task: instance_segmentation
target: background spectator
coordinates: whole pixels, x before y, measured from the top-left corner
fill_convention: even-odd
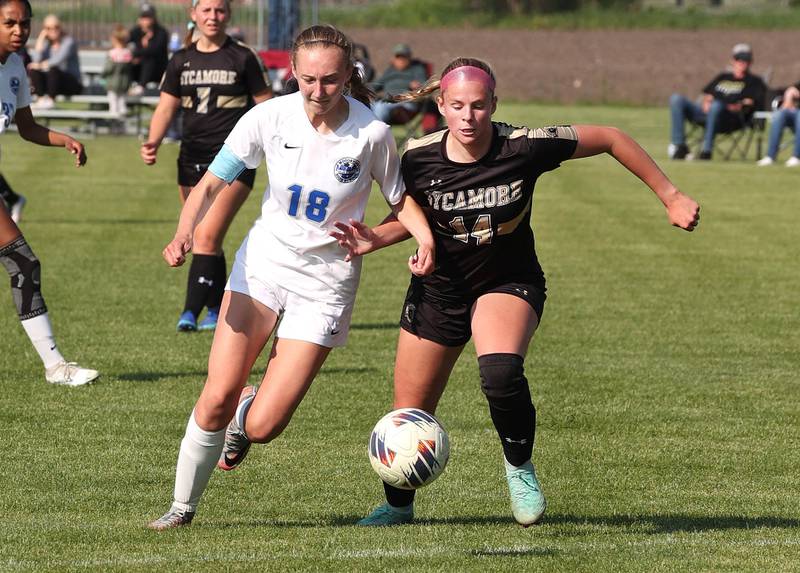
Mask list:
[[[685,159],[689,154],[689,149],[686,143],[684,124],[686,120],[706,127],[699,160],[711,160],[714,140],[717,133],[731,132],[743,127],[746,119],[756,108],[761,106],[767,89],[762,79],[749,72],[753,57],[750,45],[741,43],[733,47],[731,70],[720,73],[704,87],[702,103],[699,105],[679,94],[672,94],[670,101],[671,123],[671,142],[668,153],[672,159]]]
[[[794,133],[794,144],[792,156],[784,164],[789,167],[795,167],[800,165],[800,114],[797,109],[800,101],[800,82],[784,90],[780,108],[772,115],[767,155],[756,163],[760,166],[767,166],[774,163],[780,149],[780,141],[783,130],[787,127]]]
[[[136,26],[131,29],[129,34],[133,56],[130,79],[132,84],[131,91],[133,95],[140,95],[149,84],[158,84],[166,68],[168,58],[169,32],[157,22],[155,6],[145,3],[141,7]]]
[[[130,69],[133,56],[131,51],[127,46],[129,38],[128,32],[123,26],[118,24],[114,29],[110,37],[111,47],[109,51],[102,75],[105,80],[110,111],[120,116],[124,116],[127,112],[125,99],[130,83]]]
[[[416,102],[394,102],[390,100],[393,96],[420,88],[427,79],[428,75],[425,64],[418,60],[412,58],[411,48],[406,44],[397,44],[394,48],[393,57],[389,66],[371,87],[381,98],[373,103],[373,110],[378,119],[389,124],[401,124],[405,123],[418,112],[420,104]]]
[[[33,107],[41,109],[46,109],[54,107],[54,100],[57,95],[74,95],[82,92],[81,76],[77,45],[74,39],[64,32],[60,20],[56,15],[50,14],[43,20],[43,27],[37,39],[33,50],[31,54],[32,62],[28,64],[28,71],[34,92],[39,98]]]

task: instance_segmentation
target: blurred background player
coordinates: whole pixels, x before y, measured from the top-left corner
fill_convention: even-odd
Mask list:
[[[433,266],[431,233],[420,207],[404,193],[394,139],[388,126],[377,120],[365,104],[370,95],[353,64],[352,43],[333,26],[312,26],[299,34],[292,48],[292,67],[300,92],[275,98],[249,111],[237,124],[211,166],[186,201],[174,240],[164,249],[164,257],[171,266],[180,265],[191,248],[195,224],[220,196],[220,191],[246,168],[254,169],[266,158],[270,178],[262,203],[262,213],[238,251],[223,302],[222,312],[211,350],[207,381],[189,420],[178,457],[172,508],[148,526],[161,530],[190,524],[215,465],[229,471],[241,463],[252,442],[267,443],[282,433],[332,348],[346,344],[362,261],[351,261],[330,235],[334,221],[362,220],[374,180],[401,223],[410,229],[419,244],[418,256],[408,263],[413,272],[429,273]],[[263,382],[257,394],[252,386],[243,389],[255,362],[273,332],[275,337]]]
[[[54,106],[56,96],[62,95],[68,96],[78,94],[82,91],[81,75],[77,44],[73,37],[64,31],[62,24],[57,16],[51,14],[45,17],[42,29],[31,52],[32,62],[28,64],[28,71],[34,92],[39,98],[35,104],[35,108],[48,109]]]
[[[77,386],[91,382],[99,376],[98,372],[66,361],[57,348],[47,310],[41,291],[40,263],[1,201],[0,204],[0,263],[10,275],[12,294],[22,326],[40,357],[46,370],[45,377],[49,383]],[[29,38],[32,13],[30,3],[26,0],[0,0],[0,101],[2,105],[0,131],[4,130],[12,120],[16,120],[19,133],[24,139],[40,145],[63,147],[76,156],[76,166],[81,166],[87,161],[83,146],[77,141],[63,134],[48,129],[36,123],[30,109],[30,92],[26,71],[20,56],[16,53]]]
[[[494,74],[486,62],[460,57],[446,66],[439,77],[405,99],[422,98],[440,90],[437,102],[448,129],[409,143],[401,167],[407,191],[425,210],[435,237],[437,264],[430,276],[412,277],[401,316],[394,375],[394,408],[420,408],[434,414],[452,370],[466,343],[472,336],[477,354],[481,388],[487,399],[490,415],[502,446],[513,517],[525,527],[539,521],[547,505],[532,463],[536,415],[524,369],[524,358],[541,319],[546,296],[545,279],[535,251],[533,233],[530,225],[534,186],[539,175],[558,168],[562,161],[607,153],[647,184],[664,204],[671,224],[692,231],[698,222],[699,206],[676,188],[638,144],[616,128],[583,125],[532,129],[491,122],[497,103]],[[354,257],[405,239],[408,235],[391,216],[373,230],[361,224],[338,225],[337,239]],[[414,492],[384,484],[387,501],[358,523],[367,527],[412,522]]]
[[[181,203],[185,202],[191,190],[200,180],[232,128],[253,104],[264,101],[271,96],[257,57],[250,48],[231,39],[225,32],[231,16],[230,2],[226,0],[200,0],[192,2],[191,17],[195,26],[189,30],[186,47],[175,53],[167,67],[161,86],[160,100],[151,121],[148,140],[141,145],[141,156],[147,165],[155,164],[158,151],[173,117],[181,108],[183,115],[183,129],[178,165],[178,181]],[[222,246],[227,229],[252,188],[256,174],[255,170],[245,170],[221,194],[195,231],[192,262],[189,272],[185,305],[177,325],[178,331],[211,330],[215,328],[227,276],[226,263]],[[209,309],[198,325],[198,318],[204,307]],[[192,34],[197,34],[197,41],[191,42]]]

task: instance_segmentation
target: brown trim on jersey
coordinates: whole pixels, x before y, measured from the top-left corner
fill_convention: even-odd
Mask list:
[[[217,109],[229,108],[239,108],[246,107],[249,101],[249,96],[247,95],[231,96],[221,95],[217,97],[216,105]]]
[[[503,223],[498,224],[496,233],[498,236],[512,233],[525,218],[530,211],[532,203],[533,196],[532,193],[525,208],[520,212],[518,216],[511,220]]]

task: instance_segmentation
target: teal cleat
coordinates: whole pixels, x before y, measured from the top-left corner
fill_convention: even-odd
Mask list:
[[[525,528],[539,522],[546,509],[546,502],[536,475],[534,467],[530,460],[521,466],[517,467],[505,462],[506,468],[506,474],[511,500],[512,512],[515,520]]]
[[[366,517],[357,522],[358,526],[376,527],[408,524],[413,522],[413,504],[405,507],[395,507],[385,503],[376,508]]]
[[[197,325],[196,318],[192,312],[187,310],[182,313],[177,324],[177,332],[191,332],[197,330]]]
[[[206,315],[197,325],[197,330],[202,331],[214,331],[216,327],[218,320],[218,314],[219,308],[213,309],[209,308]]]

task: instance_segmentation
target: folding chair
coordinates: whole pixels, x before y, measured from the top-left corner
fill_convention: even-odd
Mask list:
[[[754,138],[756,142],[756,159],[760,158],[760,149],[766,127],[766,119],[763,114],[755,112],[763,112],[767,94],[765,93],[759,96],[752,108],[740,111],[738,115],[738,121],[734,124],[725,124],[720,127],[715,135],[714,146],[714,155],[721,155],[726,162],[735,156],[741,160],[747,160]],[[686,139],[691,142],[690,146],[694,149],[700,149],[704,138],[705,126],[705,121],[700,122],[691,122],[691,127]]]
[[[274,94],[279,95],[286,93],[286,84],[291,78],[291,52],[284,50],[261,50],[258,53],[267,74],[270,85]]]

